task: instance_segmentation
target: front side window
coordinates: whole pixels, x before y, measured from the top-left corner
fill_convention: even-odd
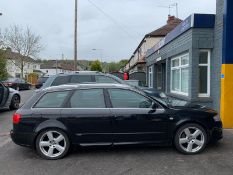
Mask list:
[[[57,92],[54,92],[46,93],[37,103],[34,107],[35,108],[61,108],[63,103],[69,92],[69,91],[62,91]]]
[[[110,98],[113,108],[150,108],[152,105],[152,101],[141,95],[135,92],[129,90],[117,89],[110,89],[108,90],[110,97]]]
[[[105,102],[104,98],[103,89],[85,89],[81,90],[76,90],[72,96],[70,100],[70,107],[73,108],[105,108]]]
[[[175,58],[171,60],[171,92],[180,94],[184,95],[188,95],[189,77],[189,56],[190,55],[186,54]]]
[[[72,76],[71,77],[71,83],[84,83],[93,82],[92,76],[90,75],[74,75]]]
[[[117,83],[118,85],[118,82],[111,78],[110,77],[102,76],[97,75],[96,77],[95,75],[96,82],[99,83]]]
[[[200,50],[199,59],[199,97],[208,97],[210,96],[210,92],[209,88],[210,84],[210,51],[208,50]]]

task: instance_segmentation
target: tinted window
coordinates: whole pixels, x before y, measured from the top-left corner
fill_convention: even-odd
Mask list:
[[[108,89],[109,93],[112,104],[114,108],[150,108],[152,104],[152,101],[141,95],[135,92],[129,90],[115,89]]]
[[[95,76],[96,82],[99,83],[118,83],[118,82],[111,78],[106,76]]]
[[[73,95],[70,100],[70,104],[71,108],[105,108],[105,103],[104,99],[103,90],[101,89],[89,89],[87,90],[77,90]]]
[[[93,82],[92,76],[90,75],[75,75],[71,77],[71,83],[82,83],[89,82]]]
[[[49,78],[47,77],[40,77],[37,81],[37,83],[42,83],[47,82],[45,81]]]
[[[52,84],[51,86],[56,86],[65,84],[69,83],[69,78],[71,77],[67,76],[60,76],[56,78],[55,79]]]
[[[39,101],[35,106],[35,108],[58,108],[62,107],[62,105],[65,99],[69,92],[70,91],[65,91],[61,92],[58,92],[46,93]]]

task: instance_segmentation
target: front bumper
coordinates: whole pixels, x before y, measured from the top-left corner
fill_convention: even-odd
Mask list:
[[[35,134],[27,133],[14,133],[14,132],[12,129],[10,133],[12,141],[16,144],[21,146],[32,147],[34,146],[34,143],[36,136]]]
[[[223,138],[223,136],[222,123],[220,120],[219,122],[215,122],[215,126],[212,128],[211,133],[211,141],[214,142],[215,142]]]

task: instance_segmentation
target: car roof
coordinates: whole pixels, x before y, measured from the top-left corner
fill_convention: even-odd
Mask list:
[[[54,91],[69,90],[80,89],[85,88],[89,89],[96,88],[119,88],[130,89],[134,89],[130,86],[125,84],[118,84],[102,83],[86,83],[84,84],[67,84],[56,86],[48,87],[44,89],[41,90],[43,91],[50,92]]]
[[[77,72],[69,73],[60,73],[55,75],[49,76],[52,77],[67,76],[74,75],[102,75],[103,73],[102,72],[94,71],[75,71]]]

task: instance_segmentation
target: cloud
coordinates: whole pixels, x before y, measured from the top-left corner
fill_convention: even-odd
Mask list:
[[[174,2],[178,2],[179,6],[179,18],[184,19],[192,13],[215,13],[216,6],[216,2],[212,0],[175,0],[113,0],[91,0],[94,4],[100,8],[104,13],[102,12],[86,0],[80,0],[78,7],[78,54],[80,59],[93,59],[93,57],[98,57],[99,53],[91,51],[94,48],[98,48],[103,49],[104,60],[106,61],[117,60],[130,57],[145,34],[148,33],[165,24],[167,19],[168,9],[159,7],[161,5],[168,5]],[[18,1],[14,0],[0,0],[2,16],[0,17],[1,29],[8,27],[14,24],[18,24],[22,26],[30,26],[34,32],[42,36],[43,42],[46,48],[41,54],[40,57],[45,58],[51,57],[56,58],[60,58],[62,53],[66,56],[64,57],[73,58],[73,33],[74,29],[73,25],[74,21],[74,0],[69,1],[65,0],[22,0]],[[175,14],[174,8],[170,13]]]

